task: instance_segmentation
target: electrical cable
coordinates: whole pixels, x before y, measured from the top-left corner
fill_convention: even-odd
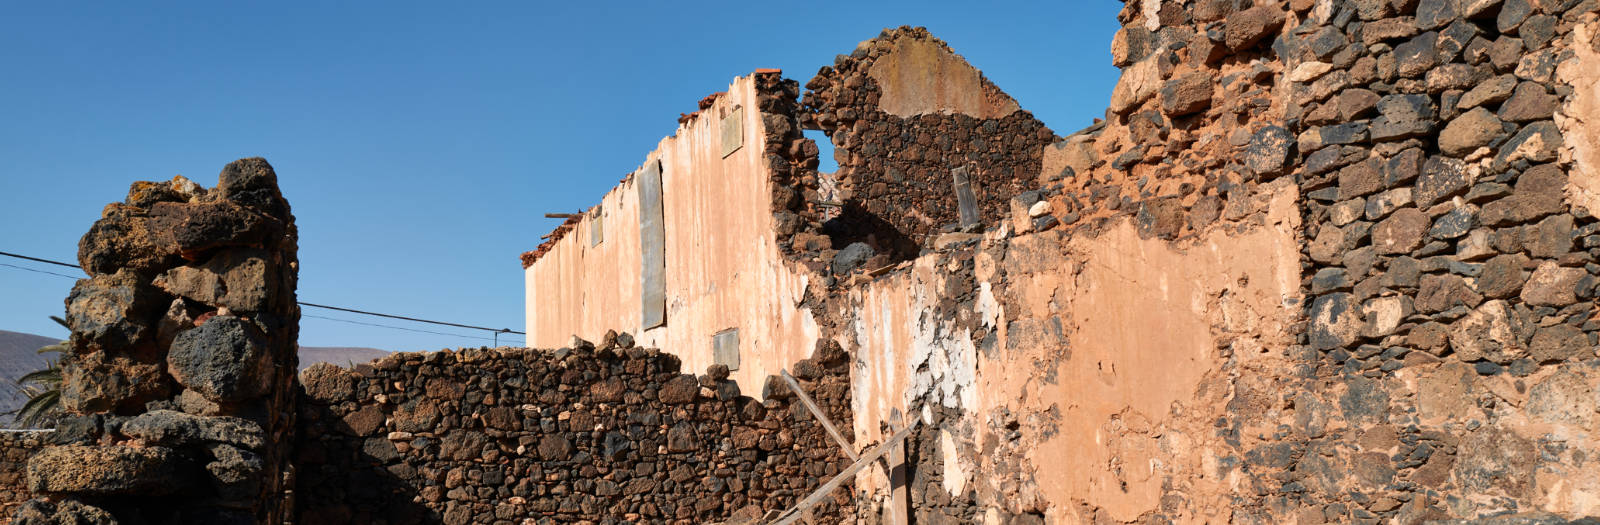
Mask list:
[[[384,328],[429,334],[456,337],[493,341],[494,339],[484,337],[416,329],[350,320],[301,313],[302,318],[311,318],[366,326]],[[509,339],[502,342],[522,344],[524,342]]]
[[[72,279],[78,279],[78,277],[52,272],[23,267],[4,263],[0,263],[0,266],[8,267],[26,271],[57,276]]]
[[[496,329],[471,325],[431,320],[361,310],[350,308],[324,305],[299,301],[300,305],[366,315],[424,323],[486,331],[498,334],[512,334],[527,335],[523,332],[506,328]],[[302,314],[303,317],[307,317],[417,332],[494,341],[494,338],[435,332],[331,318]],[[7,256],[37,262],[57,265],[77,269],[78,265],[52,260],[32,257],[0,251],[0,256]],[[0,266],[4,266],[27,271],[75,279],[79,277],[1,263]]]

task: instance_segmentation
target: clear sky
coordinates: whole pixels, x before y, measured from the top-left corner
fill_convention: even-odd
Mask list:
[[[300,228],[300,300],[485,326],[523,330],[523,279],[518,257],[558,223],[543,213],[578,211],[593,204],[675,128],[677,115],[695,110],[698,100],[757,68],[775,67],[804,84],[816,70],[888,26],[926,26],[1053,129],[1067,134],[1102,116],[1117,75],[1108,53],[1121,1],[1091,0],[1015,3],[963,1],[884,2],[655,2],[632,5],[595,2],[499,3],[332,2],[319,4],[210,2],[13,2],[0,10],[0,251],[75,262],[76,244],[106,203],[123,199],[130,182],[184,175],[209,188],[226,162],[261,155],[274,165]],[[60,314],[73,280],[0,266],[0,329],[64,337],[47,316]],[[487,340],[417,333],[310,318],[302,320],[301,345],[417,350],[489,344]],[[305,314],[473,336],[485,334],[306,308]],[[0,263],[72,275],[75,270],[0,257]]]

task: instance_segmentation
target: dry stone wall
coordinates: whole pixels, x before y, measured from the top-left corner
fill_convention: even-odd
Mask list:
[[[49,432],[22,431],[20,432],[0,432],[0,523],[7,523],[18,507],[31,498],[26,482],[25,470],[28,459],[41,448],[46,445],[50,436]]]
[[[294,430],[292,391],[299,310],[295,302],[296,230],[289,206],[279,192],[275,173],[265,160],[251,157],[226,165],[215,188],[206,189],[180,176],[168,182],[135,182],[124,202],[110,204],[80,243],[79,261],[90,278],[80,280],[65,303],[73,350],[62,361],[61,416],[50,445],[27,460],[27,488],[35,497],[16,511],[16,523],[279,523],[288,514],[282,481],[287,475],[287,447]]]
[[[1600,4],[1593,1],[1127,1],[1111,56],[1123,70],[1105,121],[1047,147],[1039,192],[1017,194],[1007,223],[953,242],[860,291],[837,294],[827,308],[841,314],[823,323],[834,337],[862,342],[857,377],[874,377],[875,309],[920,305],[913,340],[934,350],[923,362],[891,363],[918,373],[897,396],[926,409],[910,489],[913,511],[934,522],[1069,522],[1414,523],[1495,517],[1552,522],[1600,514],[1600,478],[1590,464],[1600,442],[1600,379],[1595,311],[1600,221],[1586,208],[1582,137],[1592,113],[1593,74],[1584,75]],[[1230,250],[1266,250],[1286,243],[1299,248],[1272,264],[1294,270],[1284,290],[1260,302],[1261,277],[1236,268],[1189,276],[1183,269]],[[1052,452],[1068,450],[1094,462],[1066,469]],[[1017,375],[1016,383],[984,374],[997,368]],[[882,492],[862,495],[874,504],[887,501]],[[1056,448],[1082,435],[1077,449]]]
[[[642,522],[671,523],[744,522],[788,508],[850,463],[778,378],[769,379],[765,403],[742,394],[720,365],[699,376],[681,373],[676,356],[633,345],[631,336],[622,335],[554,350],[490,349],[398,354],[353,371],[317,364],[302,374],[301,429],[297,453],[299,521],[303,523],[609,523]],[[802,385],[835,422],[851,421],[847,356],[835,345],[822,345],[815,356],[792,367]],[[854,513],[847,487],[814,511],[816,522],[835,522]]]
[[[860,44],[850,55],[840,55],[832,67],[825,67],[806,85],[800,122],[807,127],[826,131],[834,144],[841,209],[822,228],[836,250],[860,241],[892,262],[912,258],[940,232],[953,230],[958,222],[957,198],[951,170],[967,167],[979,217],[992,222],[1009,214],[1009,198],[1035,188],[1045,146],[1056,136],[925,29],[902,27]]]

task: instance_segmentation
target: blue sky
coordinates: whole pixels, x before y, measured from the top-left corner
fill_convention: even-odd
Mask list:
[[[557,223],[542,214],[586,209],[630,171],[702,96],[725,89],[730,79],[762,67],[777,67],[803,84],[820,67],[889,26],[927,26],[1061,135],[1101,117],[1117,74],[1108,52],[1121,2],[1110,0],[1029,3],[935,2],[859,5],[850,2],[646,3],[634,5],[591,2],[430,4],[403,2],[291,5],[283,3],[162,2],[153,8],[126,2],[23,2],[0,10],[0,251],[75,262],[76,242],[106,203],[123,199],[130,182],[184,175],[210,187],[227,161],[261,155],[275,166],[300,228],[300,300],[478,325],[523,330],[523,281],[517,257]],[[47,316],[60,313],[73,280],[0,266],[0,329],[64,337]],[[302,320],[302,345],[417,350],[489,344],[487,340],[417,333],[309,318]],[[306,308],[305,314],[472,336],[483,334]],[[1,258],[0,263],[72,275],[75,270]]]

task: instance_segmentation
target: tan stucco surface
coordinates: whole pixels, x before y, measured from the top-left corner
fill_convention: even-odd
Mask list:
[[[1227,480],[1205,477],[1206,441],[1215,440],[1210,424],[1227,403],[1229,377],[1222,364],[1271,360],[1293,341],[1291,326],[1300,316],[1297,189],[1289,183],[1273,184],[1263,223],[1237,232],[1219,228],[1186,243],[1140,238],[1130,219],[1121,219],[1097,235],[1067,236],[1055,231],[1012,239],[1005,247],[980,250],[974,257],[977,297],[971,309],[938,314],[946,279],[956,279],[950,260],[924,256],[908,271],[857,289],[852,297],[856,365],[854,386],[857,444],[882,440],[879,423],[891,409],[909,410],[920,395],[928,404],[963,409],[963,418],[940,433],[946,491],[977,490],[980,501],[1034,502],[1068,524],[1084,518],[1068,515],[1078,502],[1092,502],[1124,521],[1159,507],[1164,476],[1199,480],[1201,491],[1228,492]],[[969,315],[1000,333],[998,347],[983,352],[955,319]],[[858,490],[869,494],[884,487],[884,473],[875,469],[858,478]],[[1013,418],[1021,436],[1013,442],[1004,427]],[[1217,495],[1217,512],[1226,512],[1225,499]]]
[[[877,42],[894,48],[874,62],[868,73],[882,91],[879,104],[883,111],[902,118],[924,114],[957,113],[983,119],[1005,117],[1021,108],[1016,101],[993,86],[986,86],[978,70],[937,41],[903,36],[888,43]]]
[[[526,270],[528,333],[532,347],[553,347],[567,344],[573,335],[596,341],[609,330],[634,333],[641,344],[669,350],[682,358],[685,371],[701,373],[712,363],[712,334],[731,328],[740,329],[741,366],[732,374],[746,394],[758,396],[765,377],[811,354],[819,331],[810,312],[799,306],[808,282],[801,270],[784,262],[776,243],[770,208],[771,180],[762,154],[764,133],[751,76],[736,78],[727,92],[659,144],[647,158],[661,161],[665,236],[667,319],[665,326],[641,331],[638,193],[632,177],[608,193],[600,204],[605,238],[599,246],[589,246],[589,218]],[[743,107],[743,145],[725,158],[721,154],[720,120],[736,107]]]
[[[1578,25],[1573,29],[1572,57],[1562,63],[1557,70],[1559,80],[1572,87],[1573,91],[1566,105],[1558,111],[1555,118],[1565,137],[1564,143],[1570,148],[1572,167],[1568,174],[1567,193],[1573,205],[1585,208],[1592,214],[1600,213],[1600,50],[1595,47],[1600,41],[1600,23],[1592,19],[1587,23]]]

